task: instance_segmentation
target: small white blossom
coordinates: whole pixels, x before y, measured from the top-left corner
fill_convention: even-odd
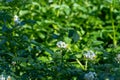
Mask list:
[[[98,75],[94,72],[88,72],[90,73],[86,73],[84,76],[84,79],[87,80],[95,80],[97,76]]]
[[[54,1],[52,0],[48,0],[49,3],[52,3]]]
[[[9,76],[8,75],[7,80],[11,80],[11,77]]]
[[[0,80],[5,80],[5,78],[2,74],[0,77]]]
[[[16,14],[14,17],[14,22],[17,24],[21,23],[20,22],[19,18]]]
[[[93,60],[96,56],[94,52],[90,50],[91,51],[87,51],[86,53],[84,53],[85,58]]]
[[[67,44],[65,42],[61,41],[59,41],[59,43],[58,41],[56,45],[60,48],[66,48],[67,46]]]
[[[120,54],[117,54],[116,58],[115,56],[116,62],[117,60],[119,64],[120,62]]]
[[[12,65],[15,65],[17,63],[14,61],[13,60]]]

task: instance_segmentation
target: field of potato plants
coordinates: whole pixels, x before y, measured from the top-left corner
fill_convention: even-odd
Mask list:
[[[120,0],[0,0],[0,80],[120,80]]]

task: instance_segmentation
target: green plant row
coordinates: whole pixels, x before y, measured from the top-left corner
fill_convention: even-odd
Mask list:
[[[0,79],[15,80],[120,80],[120,31],[120,0],[0,0]]]

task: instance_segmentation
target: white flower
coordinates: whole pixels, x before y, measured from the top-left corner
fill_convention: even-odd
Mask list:
[[[2,74],[0,77],[0,80],[5,80],[5,78]]]
[[[116,62],[117,60],[119,64],[120,62],[120,54],[117,54],[116,58],[115,56]]]
[[[84,79],[87,80],[95,80],[95,79],[97,76],[98,75],[94,72],[88,72],[90,73],[86,73],[84,76]]]
[[[17,63],[14,61],[13,60],[12,65],[15,65]]]
[[[16,24],[20,23],[19,17],[16,15],[14,17],[14,21]]]
[[[85,58],[90,59],[91,59],[91,60],[95,58],[96,56],[94,52],[90,50],[91,51],[86,51],[88,52],[84,53]]]
[[[59,43],[58,41],[56,45],[60,48],[66,48],[67,46],[67,44],[65,42],[61,41],[59,41]]]
[[[11,77],[9,76],[8,75],[7,80],[11,80]]]
[[[52,0],[48,0],[49,3],[52,3],[54,1]]]

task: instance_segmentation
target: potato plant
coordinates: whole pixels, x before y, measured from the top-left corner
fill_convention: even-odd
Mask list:
[[[120,80],[120,0],[0,0],[0,80],[57,80]]]

